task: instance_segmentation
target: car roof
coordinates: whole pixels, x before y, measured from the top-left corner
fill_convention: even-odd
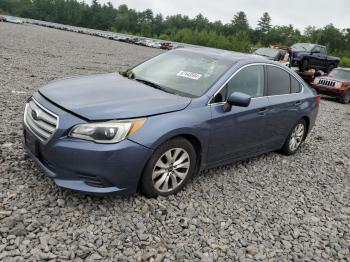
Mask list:
[[[267,61],[267,59],[257,55],[252,54],[248,54],[237,52],[220,49],[204,47],[181,47],[174,50],[179,50],[193,53],[200,54],[216,59],[225,61],[229,61],[233,63],[246,60]]]
[[[307,44],[316,46],[325,47],[326,47],[326,46],[318,44],[312,43],[308,43],[304,42],[306,43],[296,43],[292,45],[294,46],[296,44]]]

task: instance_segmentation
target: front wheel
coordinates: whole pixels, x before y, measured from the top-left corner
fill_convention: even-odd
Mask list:
[[[166,142],[156,149],[153,155],[146,165],[141,181],[141,187],[143,194],[149,197],[155,197],[159,195],[165,196],[177,193],[184,187],[194,172],[196,163],[196,152],[192,145],[188,140],[181,138],[176,138]]]
[[[350,90],[348,90],[345,94],[341,96],[339,100],[340,100],[341,103],[346,104],[350,103]]]
[[[306,135],[306,123],[304,119],[301,119],[293,128],[291,132],[289,134],[281,150],[283,154],[287,155],[291,155],[295,154],[300,147]]]

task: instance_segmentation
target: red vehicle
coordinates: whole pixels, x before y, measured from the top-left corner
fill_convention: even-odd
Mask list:
[[[335,68],[326,76],[316,77],[312,83],[310,84],[318,93],[339,98],[339,102],[346,104],[350,102],[350,68]]]

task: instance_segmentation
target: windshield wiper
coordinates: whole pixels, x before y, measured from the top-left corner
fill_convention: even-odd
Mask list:
[[[169,93],[169,91],[165,88],[153,82],[146,80],[138,78],[134,78],[134,80],[135,80],[142,83],[155,88]]]

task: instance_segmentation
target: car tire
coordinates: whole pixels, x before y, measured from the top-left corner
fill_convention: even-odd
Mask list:
[[[155,197],[159,195],[166,196],[179,192],[186,184],[195,171],[197,156],[196,152],[192,144],[187,140],[183,138],[176,138],[166,142],[158,147],[154,152],[152,156],[146,165],[141,180],[141,190],[144,195],[148,197]]]
[[[307,59],[303,59],[301,63],[300,70],[302,72],[304,72],[308,70],[309,62]]]
[[[341,103],[346,104],[350,103],[350,90],[348,90],[345,94],[340,97],[339,100]]]
[[[305,139],[307,134],[307,127],[306,123],[304,119],[300,119],[296,125],[294,125],[287,138],[281,150],[284,155],[292,155],[296,153]]]

